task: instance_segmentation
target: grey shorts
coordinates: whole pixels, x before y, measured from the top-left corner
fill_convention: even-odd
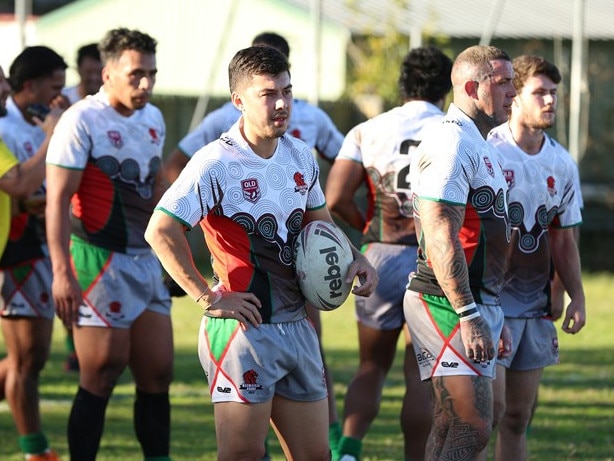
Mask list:
[[[208,380],[212,402],[260,403],[269,401],[276,395],[292,400],[305,402],[322,400],[327,397],[327,391],[322,360],[317,335],[311,321],[306,318],[300,321],[274,324],[262,324],[257,328],[251,326],[246,330],[242,329],[236,320],[203,317],[200,328],[198,351],[201,364]]]
[[[2,288],[2,295],[0,301],[0,315],[4,317],[40,317],[52,320],[55,314],[55,310],[51,294],[52,274],[50,258],[42,258],[18,265],[1,271],[0,282]],[[1,282],[4,277],[4,283]]]
[[[496,359],[485,363],[477,362],[467,357],[460,333],[458,316],[445,297],[427,295],[407,290],[404,305],[405,316],[409,327],[422,380],[427,380],[435,376],[449,376],[462,375],[495,377],[496,367]],[[504,319],[502,310],[500,306],[476,305],[479,311],[490,327],[493,339],[496,348],[503,327]]]
[[[171,300],[168,290],[163,283],[161,266],[156,256],[150,251],[137,255],[133,255],[109,251],[73,238],[70,249],[73,262],[82,291],[84,303],[80,306],[78,325],[114,328],[129,328],[136,318],[147,310],[170,316]]]
[[[557,334],[555,326],[551,320],[539,317],[537,318],[505,318],[505,324],[510,329],[512,336],[512,354],[508,357],[498,360],[498,364],[512,370],[523,371],[541,368],[559,363],[559,351]]]
[[[376,270],[379,277],[379,282],[375,292],[368,297],[356,297],[355,301],[356,317],[359,322],[370,328],[378,330],[390,330],[401,328],[405,322],[403,310],[403,303],[409,274],[416,270],[417,258],[417,247],[377,243],[370,243],[364,253],[365,256]]]

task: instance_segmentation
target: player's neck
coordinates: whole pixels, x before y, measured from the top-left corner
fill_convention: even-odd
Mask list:
[[[541,151],[545,138],[545,134],[543,129],[531,128],[527,126],[516,123],[516,124],[510,121],[510,129],[514,140],[520,149],[522,149],[526,154],[531,155],[537,154]]]

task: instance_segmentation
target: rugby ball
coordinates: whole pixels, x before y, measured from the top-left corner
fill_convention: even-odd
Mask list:
[[[325,221],[314,221],[307,224],[298,235],[294,246],[295,265],[299,286],[307,301],[317,309],[324,311],[334,310],[343,304],[351,291],[352,283],[346,283],[345,278],[353,258],[351,247],[343,231],[335,224]]]

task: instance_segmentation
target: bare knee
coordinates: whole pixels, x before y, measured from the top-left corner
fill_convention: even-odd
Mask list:
[[[507,408],[500,424],[503,427],[507,430],[517,434],[524,434],[531,419],[532,413],[532,406],[527,406],[525,407],[521,407]]]

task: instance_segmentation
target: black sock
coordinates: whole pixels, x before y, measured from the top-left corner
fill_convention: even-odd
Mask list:
[[[165,457],[169,455],[170,437],[170,404],[168,392],[156,394],[145,393],[136,389],[136,399],[134,405],[134,427],[137,438],[141,445],[145,457]]]
[[[98,450],[104,427],[104,421],[107,404],[109,399],[97,396],[80,387],[74,399],[68,423],[67,432],[70,457],[73,460],[86,461],[94,461]]]

